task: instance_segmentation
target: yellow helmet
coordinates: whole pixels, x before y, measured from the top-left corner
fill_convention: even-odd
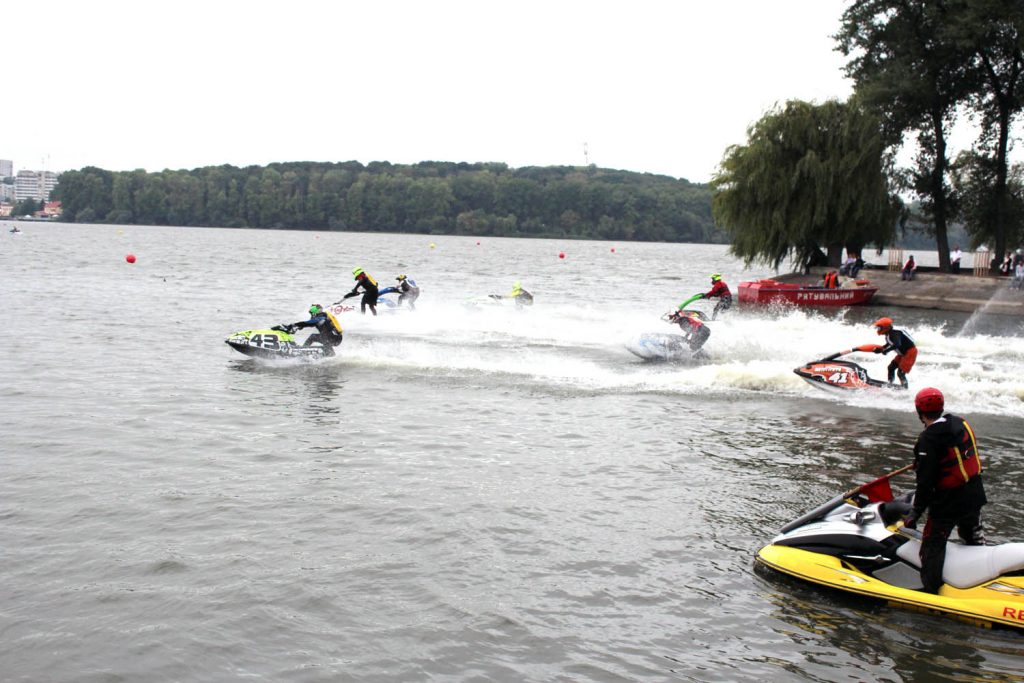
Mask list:
[[[359,267],[357,267],[353,269],[352,273],[354,277],[354,278],[358,278],[359,275],[364,273],[363,269]]]
[[[396,280],[401,281],[403,281],[407,279],[407,276],[404,274],[400,274],[402,275],[397,276]]]
[[[720,281],[722,277],[720,273],[714,273],[710,275],[711,282],[715,282]]]

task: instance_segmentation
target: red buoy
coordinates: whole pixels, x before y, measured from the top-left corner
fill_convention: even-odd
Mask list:
[[[615,248],[613,247],[610,249],[611,253],[615,253]]]
[[[129,264],[133,264],[136,260],[136,256],[134,254],[130,253],[126,255],[125,259]]]
[[[559,252],[558,256],[560,259],[564,259],[565,257],[565,253],[563,252]]]

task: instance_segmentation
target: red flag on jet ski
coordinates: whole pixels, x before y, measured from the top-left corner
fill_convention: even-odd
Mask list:
[[[887,475],[861,486],[860,493],[866,496],[871,503],[892,501],[894,497],[890,484],[888,475]]]

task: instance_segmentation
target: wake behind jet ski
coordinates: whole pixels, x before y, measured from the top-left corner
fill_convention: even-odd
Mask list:
[[[1008,543],[990,546],[970,546],[948,540],[941,588],[937,594],[923,592],[920,574],[921,533],[902,526],[901,520],[912,508],[912,492],[895,498],[888,479],[912,467],[908,466],[840,495],[784,526],[779,535],[757,553],[756,560],[760,565],[809,582],[919,610],[941,612],[982,626],[1001,625],[1024,629],[1024,543]]]
[[[894,384],[871,378],[863,367],[853,361],[835,360],[838,358],[858,351],[868,353],[873,353],[882,346],[866,344],[836,353],[816,361],[808,362],[792,371],[813,386],[842,394],[852,390],[905,390],[902,385]]]

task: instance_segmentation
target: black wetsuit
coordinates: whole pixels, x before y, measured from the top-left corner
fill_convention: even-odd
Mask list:
[[[300,329],[313,326],[317,329],[317,333],[311,334],[306,340],[303,346],[309,346],[315,343],[320,343],[323,347],[325,355],[330,356],[336,355],[333,348],[341,343],[343,338],[325,312],[321,312],[308,320],[294,323],[293,327]]]
[[[936,593],[943,582],[942,576],[947,540],[953,528],[957,529],[959,537],[968,545],[984,545],[984,538],[980,518],[981,507],[987,502],[982,480],[980,461],[973,432],[969,424],[961,418],[947,413],[924,429],[919,436],[914,449],[917,484],[914,500],[914,509],[918,516],[928,511],[928,520],[923,532],[923,539],[920,553],[922,582],[926,591]]]
[[[379,288],[377,282],[366,273],[362,273],[356,278],[357,282],[355,286],[344,298],[348,298],[356,295],[362,286],[363,292],[363,296],[361,300],[361,313],[365,314],[366,308],[369,307],[373,315],[376,315],[376,305],[379,295]]]

